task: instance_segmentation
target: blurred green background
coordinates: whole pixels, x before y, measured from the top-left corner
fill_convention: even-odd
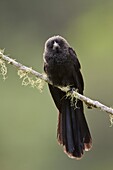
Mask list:
[[[0,48],[4,48],[6,49],[5,53],[16,59],[16,60],[41,72],[43,71],[43,59],[42,57],[45,41],[51,36],[59,34],[66,38],[69,43],[77,52],[81,64],[85,82],[85,95],[100,101],[108,106],[113,107],[113,0],[100,0],[96,1],[92,0],[47,0],[49,1],[41,0],[0,0]],[[105,113],[96,109],[88,110],[85,105],[85,113],[92,133],[93,141],[93,147],[91,151],[86,153],[82,160],[79,161],[68,158],[63,152],[62,148],[57,143],[56,137],[57,111],[54,105],[46,84],[44,88],[43,93],[41,93],[36,89],[29,87],[23,87],[20,80],[17,75],[17,71],[12,66],[8,65],[8,77],[5,82],[0,75],[0,157],[0,170],[74,170],[87,169],[95,170],[106,169],[111,170],[113,166],[113,128],[110,128],[109,116]]]

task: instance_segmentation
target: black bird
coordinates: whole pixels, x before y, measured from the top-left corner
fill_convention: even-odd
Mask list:
[[[83,106],[83,102],[79,100],[78,99],[72,102],[70,98],[66,96],[66,93],[62,91],[58,88],[56,86],[66,87],[69,86],[70,90],[74,88],[75,89],[81,94],[83,94],[84,86],[84,84],[82,76],[80,70],[80,65],[79,61],[75,52],[64,38],[58,35],[59,36],[54,36],[48,39],[45,44],[44,55],[43,53],[44,61],[44,70],[53,85],[49,85],[49,89],[55,103],[55,104],[59,111],[58,123],[57,132],[57,136],[59,144],[63,145],[64,149],[64,151],[69,157],[79,159],[81,158],[84,152],[84,150],[86,151],[90,150],[90,149],[92,145],[92,141],[90,133],[84,114]]]

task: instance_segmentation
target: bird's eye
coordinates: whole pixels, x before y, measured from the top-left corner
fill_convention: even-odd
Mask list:
[[[59,44],[59,41],[57,40],[54,41]]]
[[[47,44],[47,48],[53,48],[53,45],[54,41],[49,42]]]
[[[62,47],[64,43],[62,40],[56,40],[56,44],[57,42],[61,48]]]

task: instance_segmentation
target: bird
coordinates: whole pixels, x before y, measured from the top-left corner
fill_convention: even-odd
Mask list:
[[[83,102],[78,99],[73,99],[73,102],[69,96],[66,96],[66,92],[65,92],[58,88],[59,87],[65,88],[63,87],[69,87],[70,91],[74,89],[77,90],[78,93],[83,94],[84,88],[84,83],[83,78],[81,72],[81,66],[76,53],[73,49],[69,44],[66,39],[59,35],[57,35],[50,37],[45,43],[44,51],[43,55],[44,65],[44,71],[48,78],[51,82],[53,84],[48,84],[51,95],[58,110],[57,136],[58,143],[63,146],[64,151],[70,158],[74,158],[78,160],[82,158],[84,154],[84,151],[88,151],[91,149],[92,145],[92,139],[86,119],[84,113]]]

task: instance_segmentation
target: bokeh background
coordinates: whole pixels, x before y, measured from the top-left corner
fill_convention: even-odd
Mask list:
[[[85,83],[85,95],[100,101],[108,106],[113,107],[113,0],[100,0],[96,1],[92,0],[30,0],[0,0],[0,48],[6,48],[5,53],[7,54],[24,64],[35,69],[40,72],[43,72],[43,59],[42,57],[45,41],[51,36],[59,34],[66,38],[71,45],[76,51],[80,60]],[[21,81],[17,75],[17,70],[8,64],[8,77],[5,82],[0,75],[0,170],[74,170],[87,169],[95,170],[106,169],[111,170],[113,167],[113,127],[111,128],[108,114],[96,109],[88,110],[85,105],[85,113],[92,133],[93,141],[93,147],[91,151],[86,153],[82,160],[79,161],[68,158],[63,152],[62,148],[57,143],[56,137],[57,111],[54,105],[48,90],[47,85],[46,84],[42,93],[30,87],[25,87],[21,85]]]

